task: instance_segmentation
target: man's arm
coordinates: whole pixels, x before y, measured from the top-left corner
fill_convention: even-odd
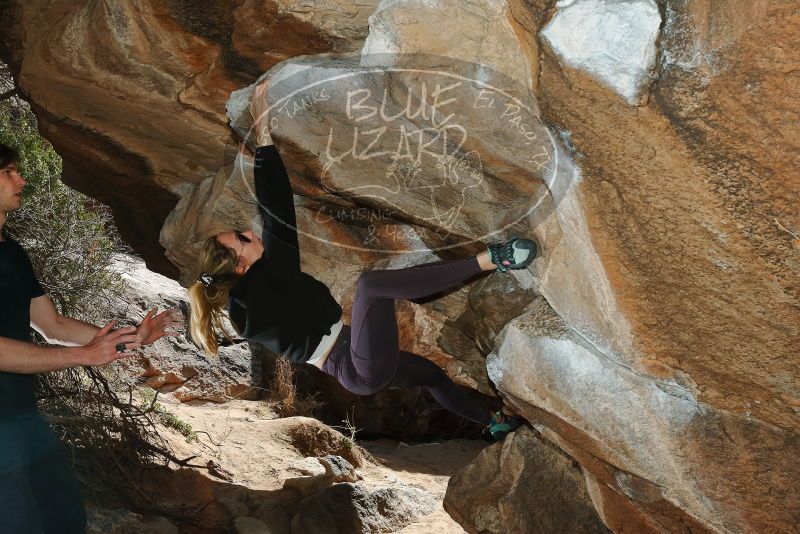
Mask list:
[[[31,300],[30,309],[31,324],[49,343],[70,346],[85,345],[91,341],[100,329],[92,324],[68,317],[59,314],[50,298],[46,295],[42,295]],[[165,336],[179,336],[179,333],[167,329],[184,325],[178,308],[172,308],[156,314],[157,309],[150,310],[139,325],[137,332],[140,336],[142,345],[148,345]]]
[[[84,364],[80,352],[74,348],[66,347],[43,347],[31,342],[26,342],[0,337],[0,371],[25,374],[59,370]]]
[[[0,371],[14,373],[27,374],[59,370],[82,365],[102,365],[123,357],[131,356],[130,352],[118,352],[115,347],[120,343],[125,343],[128,350],[140,348],[139,337],[134,326],[111,331],[115,323],[111,321],[96,333],[86,345],[79,347],[42,347],[33,343],[0,337]]]
[[[70,346],[80,346],[85,345],[91,341],[100,329],[94,325],[68,317],[59,314],[50,298],[46,294],[38,297],[31,299],[30,310],[31,326],[45,338],[48,343]]]

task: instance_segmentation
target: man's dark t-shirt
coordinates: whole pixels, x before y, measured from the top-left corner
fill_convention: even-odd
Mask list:
[[[0,532],[85,532],[86,515],[78,483],[71,471],[63,448],[43,418],[38,414],[34,394],[34,375],[0,372],[0,521]],[[28,256],[19,244],[7,238],[0,242],[0,337],[30,342],[30,301],[44,293],[35,276]]]
[[[34,274],[30,260],[22,247],[13,240],[7,238],[0,242],[0,336],[21,341],[30,341],[30,300],[45,294]],[[36,404],[34,394],[34,375],[0,372],[0,418],[29,415],[36,412]]]

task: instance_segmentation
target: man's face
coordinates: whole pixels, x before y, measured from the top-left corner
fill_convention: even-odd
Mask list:
[[[22,200],[22,190],[26,183],[23,177],[19,174],[16,163],[11,163],[0,169],[0,212],[8,212],[16,210],[20,207]]]

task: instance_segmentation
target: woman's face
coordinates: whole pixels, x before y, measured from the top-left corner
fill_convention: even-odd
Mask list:
[[[261,239],[256,236],[251,229],[245,232],[233,231],[225,232],[217,234],[216,238],[218,243],[222,246],[232,251],[240,259],[237,268],[237,274],[244,274],[249,267],[262,256],[264,250]]]

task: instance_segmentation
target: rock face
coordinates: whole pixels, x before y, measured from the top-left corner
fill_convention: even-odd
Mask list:
[[[444,504],[446,510],[471,533],[563,533],[567,532],[598,533],[608,532],[596,512],[586,487],[583,473],[570,457],[553,445],[545,442],[529,429],[524,427],[508,437],[503,443],[488,447],[466,468],[450,480]]]
[[[576,238],[568,246],[583,251],[577,263],[596,265],[579,292],[570,285],[573,260],[560,261],[555,250],[539,289],[554,311],[589,352],[562,338],[527,337],[524,357],[512,365],[510,352],[497,351],[502,393],[512,396],[529,419],[542,419],[541,408],[555,417],[547,420],[575,458],[583,451],[659,489],[655,496],[616,489],[638,506],[654,499],[653,521],[664,525],[666,509],[658,494],[691,517],[682,520],[669,511],[668,523],[695,521],[710,529],[752,532],[791,530],[798,522],[797,505],[800,495],[793,489],[776,501],[768,489],[798,478],[798,425],[797,400],[798,327],[798,249],[791,245],[798,226],[797,162],[785,158],[796,151],[800,140],[788,117],[798,109],[800,100],[786,65],[800,62],[797,51],[773,46],[798,29],[795,9],[780,2],[698,4],[663,2],[658,71],[650,104],[635,109],[583,72],[571,68],[549,53],[540,61],[539,101],[544,118],[568,133],[583,174],[573,202],[569,196],[559,206],[559,225],[565,230],[582,218],[592,248],[581,248]],[[526,375],[525,385],[513,378],[512,367]],[[617,485],[610,479],[605,494],[613,494]],[[600,480],[608,477],[599,467],[592,470]],[[518,324],[536,324],[540,319],[527,317]],[[602,288],[590,298],[584,287]],[[592,406],[593,390],[603,401]]]
[[[509,287],[480,290],[480,281],[438,308],[434,303],[403,308],[404,342],[440,362],[463,383],[486,392],[495,388],[548,439],[580,463],[588,492],[605,525],[616,531],[694,531],[783,532],[800,525],[798,492],[800,308],[799,127],[798,6],[781,0],[656,0],[538,0],[418,1],[347,4],[231,0],[200,11],[189,2],[149,0],[135,3],[6,1],[0,9],[3,57],[41,120],[43,132],[63,155],[65,180],[113,206],[124,235],[151,265],[190,282],[198,243],[220,229],[259,223],[251,200],[247,148],[239,156],[232,130],[247,134],[247,87],[263,76],[271,80],[268,98],[277,142],[294,181],[305,269],[329,284],[347,308],[359,271],[475,252],[480,242],[515,233],[534,236],[542,245],[543,255]],[[490,353],[488,382],[482,361]]]
[[[399,58],[395,54],[421,53],[440,55],[488,66],[514,79],[524,86],[532,86],[533,82],[530,64],[525,60],[524,43],[517,39],[514,22],[506,15],[507,3],[503,0],[492,0],[470,3],[453,0],[438,0],[433,10],[430,2],[401,0],[383,0],[369,18],[369,32],[362,51],[362,65],[386,65],[385,55],[391,65]],[[441,30],[451,25],[454,12],[458,14],[459,36]]]
[[[141,357],[123,359],[116,364],[127,378],[142,381],[148,386],[163,393],[170,392],[180,401],[205,400],[221,403],[231,398],[257,399],[263,381],[261,360],[258,355],[252,354],[247,343],[242,341],[221,347],[217,358],[209,358],[184,335],[177,337],[165,337],[140,351]],[[127,287],[125,294],[111,305],[109,316],[117,319],[120,324],[137,324],[149,310],[156,308],[160,311],[181,305],[187,298],[185,290],[175,281],[148,270],[139,258],[118,254],[113,265],[114,270],[120,272]]]

